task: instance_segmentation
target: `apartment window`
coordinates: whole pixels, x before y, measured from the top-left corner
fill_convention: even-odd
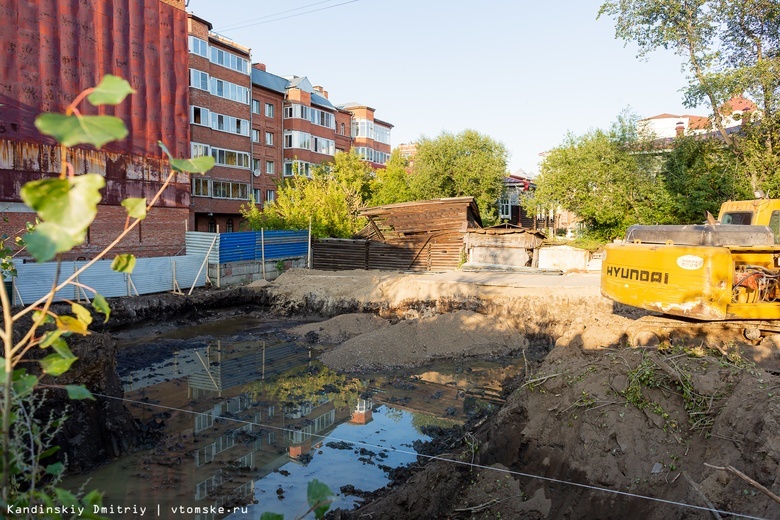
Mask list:
[[[207,42],[198,38],[194,36],[189,36],[189,52],[195,54],[199,55],[205,58],[208,57],[208,46]]]
[[[210,155],[210,149],[209,145],[193,142],[191,145],[191,157],[193,158]]]
[[[265,173],[271,175],[275,174],[275,165],[274,161],[266,161],[265,164]]]
[[[275,109],[274,105],[270,103],[266,103],[265,106],[265,116],[271,118],[275,117],[274,116]]]
[[[211,57],[210,61],[227,68],[246,74],[248,74],[248,60],[230,53],[216,47],[211,47]]]
[[[249,168],[250,164],[250,158],[248,153],[231,150],[217,148],[211,147],[211,154],[215,159],[216,164],[225,166]]]
[[[210,113],[209,109],[201,107],[195,106],[191,106],[191,123],[199,125],[208,126],[210,125]]]
[[[226,232],[228,232],[229,233],[234,231],[233,226],[233,220],[232,218],[228,218],[226,222]]]
[[[253,142],[260,142],[260,131],[256,129],[253,129],[252,132],[252,138]]]
[[[267,202],[271,202],[275,200],[275,190],[269,189],[267,190],[266,191],[266,200]]]
[[[212,129],[232,133],[239,135],[249,136],[249,121],[247,120],[234,117],[222,114],[212,113],[211,117],[212,125]]]
[[[298,148],[307,150],[311,150],[311,135],[305,132],[293,131],[287,131],[284,135],[284,148]]]
[[[254,99],[253,98],[251,104],[252,110],[252,112],[255,113],[260,114],[261,101]]]
[[[193,177],[193,181],[192,196],[210,197],[210,180],[205,178],[199,177]]]
[[[245,87],[220,79],[212,77],[209,90],[212,95],[221,97],[246,104],[250,103],[249,89]]]
[[[301,176],[311,177],[312,169],[314,165],[308,162],[297,160],[285,161],[283,174],[286,178],[297,174]]]
[[[340,132],[341,135],[345,135],[345,123],[341,123],[340,128],[341,131]]]
[[[509,197],[502,197],[499,201],[499,219],[511,219],[511,207]]]
[[[209,75],[202,71],[195,69],[190,69],[190,86],[196,88],[207,91],[209,90]]]
[[[252,168],[254,172],[259,173],[261,164],[261,160],[259,159],[253,158],[252,161]]]
[[[216,220],[212,217],[210,217],[208,221],[208,232],[215,233],[217,230]]]
[[[244,183],[212,180],[212,192],[214,198],[235,199],[244,200],[248,200],[248,185]]]
[[[263,200],[262,193],[263,190],[260,188],[254,188],[253,191],[253,195],[254,203],[257,204],[262,204]]]
[[[319,153],[331,155],[335,155],[335,141],[314,136],[312,138],[312,145],[313,143],[312,151]]]
[[[266,132],[265,135],[265,142],[266,146],[274,146],[274,134],[271,132]]]

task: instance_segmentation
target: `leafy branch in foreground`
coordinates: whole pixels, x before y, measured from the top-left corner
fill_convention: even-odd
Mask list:
[[[58,284],[61,255],[84,242],[87,230],[97,216],[104,180],[100,174],[90,173],[76,175],[73,165],[67,161],[67,149],[72,146],[89,145],[99,148],[108,142],[124,139],[128,132],[122,120],[116,116],[82,114],[78,107],[85,100],[94,106],[119,104],[133,91],[128,82],[115,76],[106,75],[97,86],[84,91],[67,107],[64,114],[44,113],[35,118],[36,129],[59,141],[62,166],[58,177],[42,179],[24,184],[20,193],[22,200],[35,211],[40,222],[29,230],[23,240],[29,254],[39,262],[57,260],[57,269],[51,289],[36,301],[13,313],[11,301],[4,285],[0,285],[0,301],[3,319],[0,334],[3,350],[0,390],[2,394],[2,432],[0,436],[0,459],[2,492],[0,496],[0,509],[30,518],[32,506],[50,507],[54,519],[62,516],[51,505],[55,503],[74,506],[98,503],[101,499],[100,493],[90,493],[80,500],[68,492],[55,486],[65,466],[53,465],[43,466],[43,461],[59,449],[50,442],[64,420],[62,416],[42,421],[34,416],[39,402],[38,389],[44,376],[57,377],[68,371],[77,358],[69,348],[66,339],[73,335],[87,335],[93,319],[91,310],[75,302],[69,302],[72,315],[60,315],[51,310],[55,294],[68,285],[77,285],[93,294],[91,305],[93,311],[108,320],[110,308],[105,298],[94,290],[77,282],[78,276],[105,256],[142,221],[170,183],[176,172],[204,173],[214,165],[214,158],[175,159],[160,141],[160,146],[169,159],[171,171],[151,200],[130,197],[121,203],[128,214],[124,227],[114,240],[91,260]],[[39,370],[32,372],[18,367],[30,350],[37,347],[50,354],[36,360]],[[134,255],[118,255],[111,264],[114,271],[130,273],[135,265]],[[70,399],[95,399],[83,385],[53,386],[65,390]],[[15,275],[11,258],[2,238],[3,262],[3,275]],[[30,439],[23,446],[18,439]]]

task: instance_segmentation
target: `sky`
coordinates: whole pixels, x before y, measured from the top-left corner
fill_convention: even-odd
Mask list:
[[[601,1],[592,0],[189,0],[187,10],[212,23],[214,31],[252,49],[252,62],[265,62],[268,72],[281,76],[301,75],[328,91],[331,103],[357,102],[376,108],[375,117],[394,125],[391,135],[392,147],[424,137],[435,138],[445,132],[456,134],[469,128],[504,144],[509,152],[508,171],[538,174],[540,154],[562,144],[567,134],[582,135],[593,129],[607,129],[625,109],[643,118],[663,113],[708,115],[707,108],[684,109],[680,89],[687,84],[681,58],[666,50],[655,51],[645,59],[637,59],[637,46],[615,39],[614,19],[597,17]]]

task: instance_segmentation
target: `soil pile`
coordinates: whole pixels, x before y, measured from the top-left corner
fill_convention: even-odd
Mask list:
[[[713,508],[764,518],[780,518],[780,504],[734,473],[706,466],[734,467],[777,494],[780,481],[780,379],[741,360],[735,353],[729,357],[714,351],[609,348],[595,351],[559,344],[511,396],[505,406],[471,438],[464,436],[461,449],[444,457],[454,462],[432,461],[401,486],[380,493],[380,498],[355,511],[334,513],[335,518],[454,518],[710,518],[712,513],[681,504]],[[652,501],[639,496],[663,499],[680,505]]]

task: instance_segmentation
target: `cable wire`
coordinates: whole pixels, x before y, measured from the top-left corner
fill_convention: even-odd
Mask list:
[[[237,26],[232,27],[228,29],[222,29],[218,31],[214,31],[221,33],[245,28],[274,22],[286,19],[300,16],[333,8],[357,2],[360,0],[350,0],[348,1],[333,5],[311,10],[301,13],[294,14],[269,20]],[[269,16],[275,16],[274,14]]]
[[[492,467],[463,461],[455,460],[433,455],[427,455],[401,449],[391,448],[395,452],[474,468],[566,485],[628,497],[642,499],[676,506],[725,515],[730,515],[751,520],[770,520],[765,518],[727,511],[654,497],[600,487],[596,486],[517,471]],[[196,415],[201,415],[201,413],[185,409],[106,395],[93,392],[95,396],[146,406]],[[285,432],[297,432],[297,430],[229,417],[219,417],[223,420]],[[339,442],[345,442],[378,449],[389,449],[384,446],[365,442],[342,439],[329,435],[322,435],[311,432],[310,436],[318,438],[322,440],[329,439]]]

